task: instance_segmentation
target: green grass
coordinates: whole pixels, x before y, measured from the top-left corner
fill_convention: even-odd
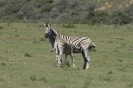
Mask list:
[[[120,27],[109,26],[103,25],[99,27],[95,26],[81,25],[75,25],[75,28],[62,28],[62,25],[53,25],[53,28],[62,34],[72,36],[84,36],[88,37],[97,45],[96,52],[90,52],[91,62],[89,70],[82,70],[83,63],[83,59],[81,54],[75,54],[75,60],[76,68],[73,68],[71,62],[70,58],[68,56],[70,67],[65,67],[59,68],[55,66],[56,62],[55,57],[55,52],[51,53],[51,46],[48,40],[44,38],[44,29],[43,24],[16,23],[1,23],[0,26],[0,88],[132,88],[133,86],[133,49],[133,27],[124,26]]]

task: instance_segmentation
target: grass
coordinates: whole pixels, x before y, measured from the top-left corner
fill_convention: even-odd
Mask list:
[[[118,26],[118,27],[103,25],[99,27],[95,26],[81,25],[82,24],[75,25],[75,28],[62,28],[62,25],[53,25],[53,28],[62,34],[72,36],[84,36],[88,37],[97,45],[96,52],[90,52],[91,62],[89,70],[82,70],[83,63],[82,54],[75,54],[75,60],[76,68],[73,68],[71,62],[70,58],[68,57],[70,67],[68,66],[60,68],[56,67],[55,52],[53,53],[50,52],[51,46],[48,40],[44,38],[44,29],[43,24],[18,23],[1,23],[0,26],[0,88],[132,88],[133,86],[133,82],[132,84],[133,78],[133,58],[132,60],[133,54],[133,38],[132,40],[133,34],[133,27],[122,26],[122,27]]]

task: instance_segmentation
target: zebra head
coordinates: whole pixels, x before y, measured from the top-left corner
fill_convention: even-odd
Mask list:
[[[45,30],[45,38],[55,37],[56,36],[56,32],[54,30],[51,26],[51,23],[47,23],[43,25],[46,27]]]

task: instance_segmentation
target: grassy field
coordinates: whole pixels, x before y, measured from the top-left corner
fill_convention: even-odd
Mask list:
[[[75,62],[76,68],[73,68],[71,62],[70,57],[68,57],[70,67],[65,66],[61,68],[57,68],[55,65],[56,63],[55,56],[55,52],[51,53],[51,46],[48,40],[44,38],[44,29],[43,24],[15,23],[1,23],[0,26],[0,88],[133,88],[133,27],[129,26],[116,27],[103,25],[99,27],[95,26],[81,25],[75,25],[75,28],[62,28],[62,25],[58,25],[54,24],[53,28],[62,34],[72,36],[84,36],[88,37],[97,45],[96,52],[90,52],[91,62],[89,70],[82,70],[83,64],[83,59],[81,54],[75,54]]]

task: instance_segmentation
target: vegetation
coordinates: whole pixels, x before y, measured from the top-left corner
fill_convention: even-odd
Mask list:
[[[0,0],[0,88],[133,88],[133,59],[132,61],[133,53],[133,25],[133,5],[132,0]],[[76,68],[73,68],[69,56],[67,62],[61,67],[56,67],[56,57],[55,53],[50,52],[51,48],[51,43],[50,45],[49,40],[44,38],[44,27],[42,23],[46,22],[50,20],[53,24],[52,27],[60,33],[65,35],[74,36],[85,36],[90,38],[96,45],[96,50],[90,51],[91,62],[89,70],[82,70],[83,59],[81,54],[75,54],[75,62]]]
[[[54,23],[66,23],[70,22],[75,23],[79,23],[93,25],[108,24],[122,25],[129,24],[133,23],[133,5],[131,0],[125,0],[127,1],[121,0],[123,1],[119,0],[23,0],[19,1],[13,0],[0,0],[0,21],[3,22],[33,22],[31,23],[38,22],[46,22],[50,20],[51,21]]]
[[[91,62],[89,70],[82,70],[83,60],[81,54],[75,54],[75,60],[76,68],[73,68],[70,57],[68,57],[68,61],[65,66],[60,68],[56,67],[55,52],[51,53],[51,45],[49,42],[49,40],[44,38],[44,29],[43,24],[19,23],[0,23],[0,30],[0,88],[132,88],[133,86],[133,59],[132,60],[133,54],[133,38],[132,40],[133,26],[117,26],[117,27],[109,25],[110,26],[104,25],[99,26],[101,27],[95,26],[89,26],[86,24],[75,24],[75,28],[63,28],[62,24],[58,25],[52,25],[55,30],[62,34],[72,36],[84,36],[88,37],[97,45],[96,52],[90,52]]]

